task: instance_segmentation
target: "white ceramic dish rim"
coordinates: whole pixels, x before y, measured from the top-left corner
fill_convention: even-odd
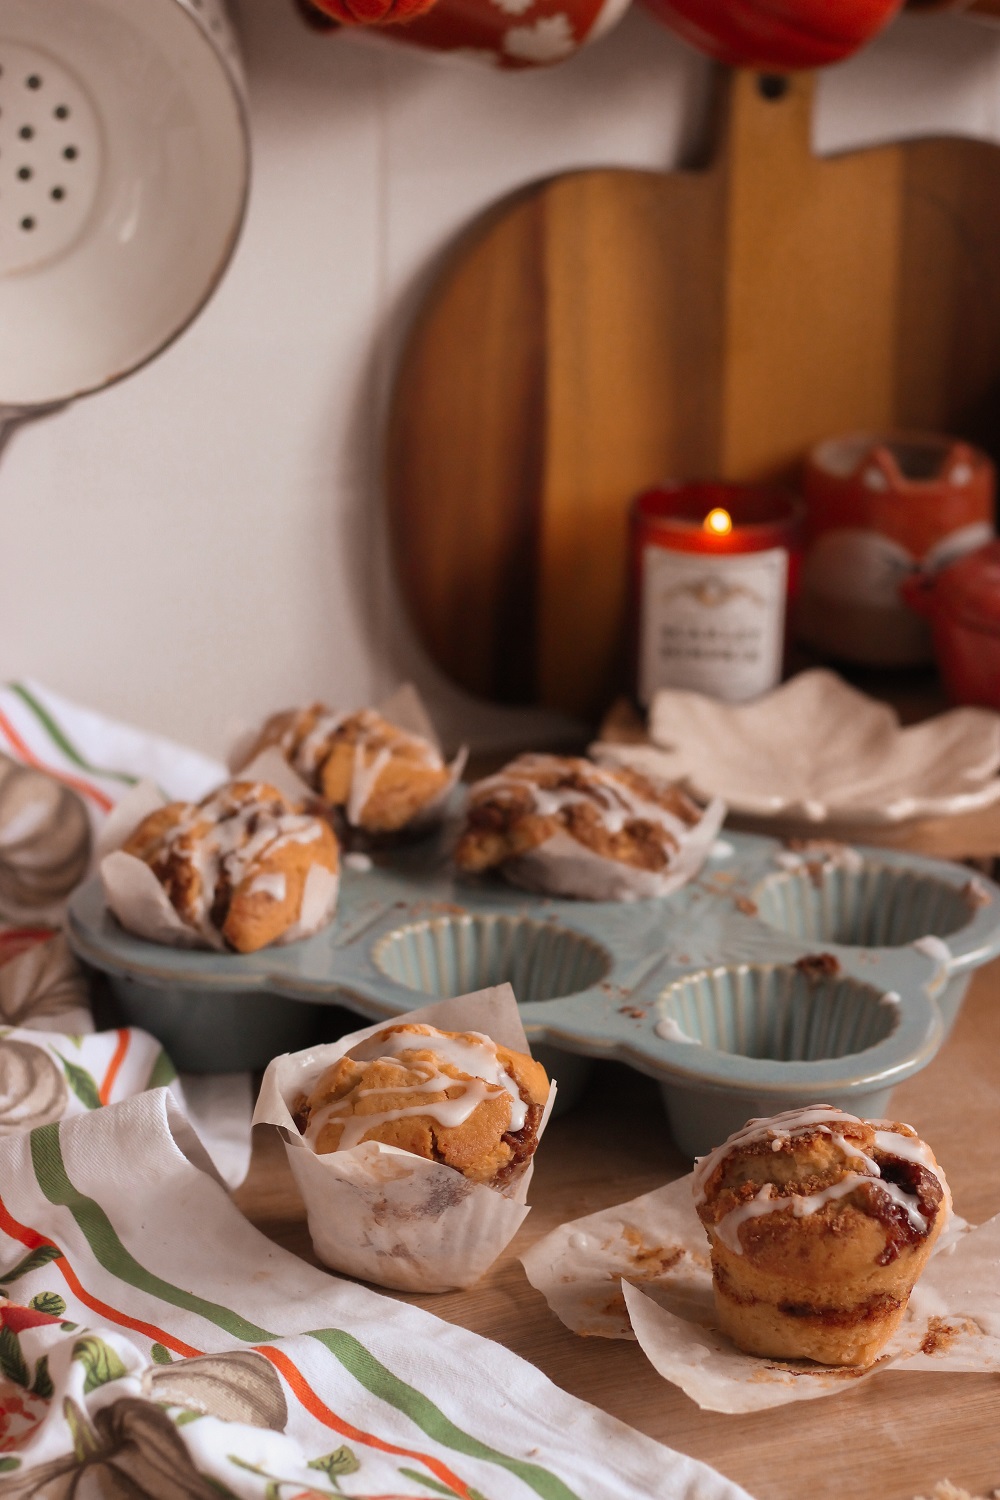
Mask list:
[[[175,14],[201,38],[207,55],[215,58],[217,79],[231,108],[239,145],[239,186],[223,239],[218,242],[210,272],[204,278],[197,294],[157,337],[136,344],[134,352],[123,358],[120,350],[112,366],[107,360],[100,371],[96,366],[83,378],[61,379],[46,390],[44,398],[12,392],[0,402],[0,446],[8,431],[22,421],[60,408],[75,399],[104,390],[145,367],[178,340],[197,319],[216,292],[234,255],[246,218],[251,182],[251,129],[241,65],[231,40],[233,34],[224,0],[219,11],[226,29],[225,43],[215,33],[198,0],[175,0]]]
[[[951,816],[992,807],[1000,798],[1000,716],[986,709],[953,709],[919,725],[901,726],[889,707],[852,688],[836,674],[819,668],[795,676],[758,700],[742,704],[711,703],[701,695],[668,689],[658,694],[650,713],[650,742],[633,744],[598,741],[591,749],[599,760],[628,765],[673,780],[682,779],[698,797],[722,796],[732,814],[766,818],[792,819],[817,826],[892,825],[924,817]],[[912,792],[881,801],[803,795],[799,787],[784,795],[763,795],[731,785],[705,784],[699,779],[705,762],[711,763],[711,742],[699,744],[696,735],[674,748],[656,740],[658,716],[662,721],[672,703],[680,716],[688,703],[704,709],[729,736],[740,735],[740,721],[748,712],[758,716],[769,704],[778,712],[820,686],[836,699],[840,717],[852,704],[862,732],[864,714],[869,722],[877,715],[888,728],[889,717],[895,718],[897,738],[918,729],[926,739],[927,727],[961,715],[974,716],[982,725],[991,717],[997,749],[989,770],[974,766],[969,773],[982,776],[982,785],[941,797]],[[775,729],[775,734],[790,735],[787,717]],[[891,767],[884,772],[887,785],[894,783]]]

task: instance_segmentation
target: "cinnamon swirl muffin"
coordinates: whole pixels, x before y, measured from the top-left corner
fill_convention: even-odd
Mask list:
[[[181,922],[210,947],[227,946],[240,953],[250,953],[274,943],[287,942],[315,931],[332,917],[336,900],[339,853],[336,839],[326,820],[303,811],[269,784],[237,781],[222,786],[197,804],[171,802],[143,819],[122,847],[122,853],[141,860],[152,871]],[[129,925],[128,909],[105,881],[110,904],[125,926]]]
[[[781,1358],[804,1358],[830,1365],[870,1365],[901,1321],[912,1289],[950,1212],[950,1192],[932,1151],[907,1124],[862,1120],[832,1107],[815,1106],[752,1122],[695,1165],[694,1188],[697,1210],[710,1238],[716,1307],[720,1328],[745,1352]]]
[[[685,836],[700,822],[704,810],[677,786],[656,782],[630,769],[601,767],[585,759],[544,754],[525,754],[471,787],[465,825],[455,850],[455,862],[464,872],[475,873],[521,860],[562,835],[591,856],[659,876],[669,870],[676,860]]]
[[[318,702],[306,708],[280,712],[269,719],[242,762],[246,765],[267,748],[276,747],[298,774],[328,806],[341,810],[348,824],[374,834],[396,833],[416,821],[446,791],[454,776],[437,748],[427,738],[401,730],[369,708],[350,713],[334,712]]]
[[[425,1024],[404,1023],[387,1027],[354,1048],[323,1073],[295,1110],[296,1124],[318,1155],[348,1149],[365,1141],[378,1141],[455,1168],[470,1180],[496,1188],[505,1186],[519,1175],[534,1152],[549,1086],[543,1067],[528,1056],[505,1048],[479,1032],[444,1032]]]

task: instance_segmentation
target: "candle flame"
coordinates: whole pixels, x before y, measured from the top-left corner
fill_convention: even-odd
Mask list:
[[[726,535],[732,531],[732,520],[730,515],[724,508],[715,508],[706,517],[703,524],[706,531],[719,536]]]

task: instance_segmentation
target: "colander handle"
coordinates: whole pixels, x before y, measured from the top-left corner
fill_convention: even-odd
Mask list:
[[[0,405],[0,455],[16,428],[25,422],[60,411],[69,403],[61,401],[43,405],[30,407],[8,407]]]

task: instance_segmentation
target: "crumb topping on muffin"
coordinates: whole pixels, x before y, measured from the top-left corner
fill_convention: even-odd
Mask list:
[[[449,1165],[473,1180],[500,1187],[515,1177],[533,1154],[549,1086],[544,1069],[531,1058],[501,1046],[479,1032],[442,1032],[428,1025],[403,1023],[381,1030],[328,1068],[298,1105],[294,1116],[305,1138],[318,1154],[349,1149],[366,1141],[379,1141]]]
[[[471,787],[465,827],[455,851],[456,864],[465,871],[474,873],[530,851],[562,831],[596,854],[652,872],[664,871],[675,856],[684,833],[699,822],[703,810],[679,787],[654,781],[631,769],[601,767],[583,758],[527,753]]]
[[[123,852],[139,858],[152,870],[181,920],[208,941],[220,934],[236,951],[249,952],[274,941],[296,922],[309,869],[316,864],[335,875],[339,864],[337,840],[326,822],[285,798],[275,787],[262,782],[232,781],[196,803],[171,802],[144,818],[123,845]]]
[[[819,1106],[754,1121],[695,1165],[694,1186],[697,1208],[705,1226],[735,1254],[741,1253],[748,1237],[759,1242],[776,1232],[768,1217],[784,1210],[799,1219],[821,1212],[832,1229],[842,1228],[849,1207],[880,1223],[886,1238],[878,1263],[889,1264],[905,1245],[917,1243],[929,1234],[943,1205],[948,1208],[947,1186],[931,1152],[908,1124],[885,1121],[868,1122],[831,1107]]]

